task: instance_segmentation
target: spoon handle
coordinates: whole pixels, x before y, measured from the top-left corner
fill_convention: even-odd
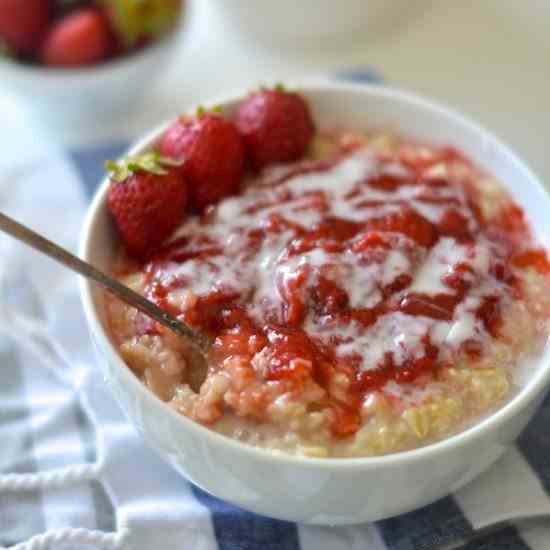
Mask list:
[[[90,264],[82,260],[56,244],[0,212],[0,230],[83,276],[94,281],[117,297],[160,323],[177,334],[186,338],[199,347],[203,353],[208,349],[208,343],[204,337],[186,325],[178,321],[141,295],[95,268]]]

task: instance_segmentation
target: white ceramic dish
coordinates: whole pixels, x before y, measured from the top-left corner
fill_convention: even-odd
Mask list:
[[[307,523],[336,525],[375,520],[403,513],[427,504],[465,485],[496,461],[513,442],[532,416],[544,395],[550,379],[550,349],[543,354],[530,380],[518,395],[501,410],[461,434],[424,448],[383,457],[354,459],[318,459],[283,456],[252,448],[213,432],[176,413],[141,384],[118,355],[104,329],[103,293],[88,282],[82,282],[82,296],[86,315],[104,367],[107,381],[128,417],[151,446],[187,478],[214,495],[249,510],[277,518]],[[344,84],[326,83],[299,86],[311,105],[319,126],[339,125],[358,129],[384,127],[427,142],[453,144],[502,181],[526,213],[537,233],[537,239],[547,247],[550,240],[550,199],[535,176],[520,159],[488,132],[458,114],[418,97],[386,88]],[[83,258],[104,269],[109,269],[115,237],[105,204],[107,185],[105,181],[91,207],[82,235],[80,252]],[[132,152],[142,151],[155,143],[163,128],[159,128],[137,144]],[[222,102],[229,113],[237,100],[233,98]]]
[[[133,54],[113,60],[99,66],[79,69],[61,69],[27,66],[14,62],[0,60],[0,87],[15,98],[35,119],[51,130],[58,131],[74,130],[85,131],[118,120],[136,108],[137,102],[150,86],[156,75],[165,67],[174,49],[177,34],[173,34]]]

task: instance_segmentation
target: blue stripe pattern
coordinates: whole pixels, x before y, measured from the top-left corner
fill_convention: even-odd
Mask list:
[[[355,68],[349,68],[351,69],[342,70],[335,74],[335,77],[339,79],[352,81],[353,82],[369,84],[382,84],[383,80],[378,72],[373,69]]]
[[[516,528],[512,527],[508,527],[503,529],[497,533],[477,538],[468,543],[458,550],[530,550],[529,546],[526,544],[520,536]]]
[[[300,550],[300,546],[296,524],[267,518],[240,509],[226,503],[208,494],[195,486],[191,486],[193,493],[199,502],[209,509],[211,515],[218,544],[220,550]]]
[[[523,455],[538,476],[546,492],[550,495],[550,394],[548,394],[543,404],[537,414],[529,424],[518,440],[518,446]]]
[[[454,499],[449,496],[421,509],[403,515],[378,522],[377,526],[384,541],[390,550],[428,550],[439,547],[447,543],[463,538],[472,532],[472,528]]]

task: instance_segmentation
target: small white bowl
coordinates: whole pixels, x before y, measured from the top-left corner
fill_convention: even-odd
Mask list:
[[[170,35],[145,47],[141,50],[126,56],[120,57],[96,66],[75,69],[71,68],[64,69],[35,66],[29,66],[16,62],[0,60],[0,88],[15,98],[31,114],[32,118],[50,130],[61,131],[79,130],[83,132],[88,132],[122,119],[134,109],[140,99],[150,87],[156,76],[165,66],[173,51],[177,33],[173,32]]]
[[[338,525],[376,520],[403,513],[427,504],[460,488],[493,464],[511,445],[532,416],[543,398],[550,379],[550,350],[545,350],[525,387],[503,408],[464,432],[424,448],[382,457],[350,459],[315,459],[279,455],[253,448],[218,434],[178,414],[154,395],[135,377],[116,351],[106,332],[102,290],[83,280],[82,296],[87,318],[104,366],[107,381],[128,417],[152,447],[188,479],[214,495],[251,511],[281,519],[316,524]],[[413,95],[377,86],[324,83],[298,86],[310,103],[318,126],[341,126],[358,129],[382,127],[434,144],[450,144],[462,150],[481,166],[501,180],[515,199],[524,208],[541,244],[548,247],[550,232],[550,199],[537,178],[520,159],[490,133],[456,113]],[[106,207],[107,181],[94,198],[82,235],[80,251],[82,257],[102,269],[110,270],[116,238]],[[154,144],[162,131],[162,126],[139,142],[131,152],[140,152]],[[220,102],[230,114],[239,97]]]

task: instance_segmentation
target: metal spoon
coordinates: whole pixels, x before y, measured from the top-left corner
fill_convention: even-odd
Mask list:
[[[0,230],[40,252],[75,272],[97,283],[105,289],[126,303],[132,306],[169,329],[179,336],[184,338],[193,345],[203,358],[206,366],[206,356],[210,347],[210,341],[204,336],[165,312],[153,303],[134,291],[59,246],[9,217],[0,212]]]

